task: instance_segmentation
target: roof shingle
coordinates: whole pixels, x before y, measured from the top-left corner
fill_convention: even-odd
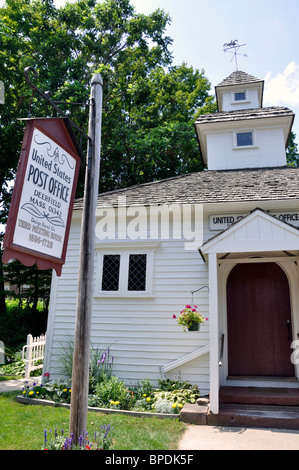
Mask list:
[[[119,197],[123,196],[123,204],[129,206],[143,206],[180,203],[185,204],[253,201],[278,200],[299,200],[299,168],[291,167],[282,167],[278,168],[268,168],[218,171],[210,170],[198,172],[153,182],[105,193],[99,194],[98,199],[98,207],[121,206]],[[74,204],[74,209],[79,210],[83,208],[83,199],[77,199]]]
[[[194,124],[203,124],[212,122],[214,123],[218,122],[248,120],[266,118],[284,117],[287,116],[294,117],[294,113],[289,108],[283,107],[275,107],[258,108],[246,109],[206,114],[199,116]]]
[[[263,81],[253,76],[241,71],[234,71],[219,84],[216,86],[226,86],[238,84],[252,83],[257,82]]]

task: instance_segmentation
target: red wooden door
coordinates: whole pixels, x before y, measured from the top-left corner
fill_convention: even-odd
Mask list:
[[[289,287],[287,278],[283,270],[275,263],[246,263],[237,265],[232,269],[227,282],[227,316],[228,338],[228,376],[268,376],[285,377],[294,376],[294,367],[290,360],[292,351],[290,347],[292,339],[292,331]]]

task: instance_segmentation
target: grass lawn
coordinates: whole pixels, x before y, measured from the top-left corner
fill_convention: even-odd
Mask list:
[[[0,393],[0,450],[42,450],[45,429],[54,431],[56,427],[59,432],[63,429],[68,433],[70,409],[35,405],[26,405],[16,402],[15,397],[21,392],[10,392],[8,393]],[[101,425],[106,425],[110,424],[113,428],[111,435],[113,439],[113,450],[174,450],[178,448],[178,442],[187,426],[178,419],[140,418],[119,415],[108,415],[96,412],[88,412],[88,424],[87,428],[91,442],[93,433],[99,430]]]

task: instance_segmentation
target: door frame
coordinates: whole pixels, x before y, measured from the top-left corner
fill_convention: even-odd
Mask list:
[[[286,379],[255,378],[241,379],[228,379],[228,349],[227,340],[228,336],[227,321],[227,297],[226,292],[227,280],[230,273],[235,266],[240,263],[264,263],[275,262],[280,266],[286,275],[289,285],[291,314],[292,324],[292,342],[297,338],[297,332],[299,332],[299,324],[298,320],[299,312],[299,300],[298,284],[298,271],[299,257],[272,257],[271,254],[265,255],[260,254],[254,255],[253,253],[247,254],[244,253],[229,259],[218,260],[219,290],[219,331],[224,333],[223,365],[220,369],[220,385],[225,386],[270,386],[281,387],[286,385]],[[298,376],[299,378],[299,364],[294,364],[295,379],[287,382],[287,387],[299,387]],[[293,351],[290,347],[290,357]]]

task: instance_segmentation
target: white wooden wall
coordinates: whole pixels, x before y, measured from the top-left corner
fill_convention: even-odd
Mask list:
[[[113,373],[128,384],[134,384],[144,378],[150,378],[155,384],[162,375],[159,368],[209,344],[209,329],[208,322],[197,332],[185,333],[172,317],[173,313],[178,315],[181,309],[192,300],[191,292],[208,283],[208,270],[197,250],[192,251],[184,249],[184,242],[175,240],[160,241],[154,253],[152,297],[147,298],[105,297],[94,297],[91,341],[93,346],[102,347],[110,346],[110,354],[114,356]],[[79,254],[80,222],[74,219],[71,229],[66,261],[60,279],[54,273],[51,293],[46,354],[44,362],[44,372],[49,372],[52,378],[59,376],[58,366],[60,362],[61,346],[69,338],[73,337],[76,309],[76,296]],[[183,379],[198,385],[202,395],[209,392],[209,355],[208,353],[166,373],[167,377]],[[208,290],[204,290],[194,294],[194,302],[200,309],[204,315],[208,317]],[[147,245],[143,240],[142,245]]]

